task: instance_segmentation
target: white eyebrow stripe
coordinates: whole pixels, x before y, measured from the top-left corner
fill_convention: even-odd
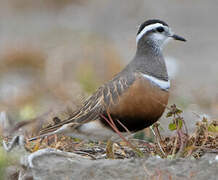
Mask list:
[[[164,90],[168,90],[170,87],[170,80],[167,81],[161,80],[157,78],[146,74],[142,74],[143,76],[144,77],[149,80],[154,84],[158,86],[159,87]]]
[[[141,39],[143,35],[147,33],[149,31],[158,27],[165,27],[163,25],[159,23],[154,23],[156,24],[152,24],[144,27],[144,28],[136,37],[136,42],[137,44],[140,39]]]

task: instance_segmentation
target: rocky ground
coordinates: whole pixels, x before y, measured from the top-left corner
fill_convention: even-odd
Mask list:
[[[15,171],[15,167],[9,167],[7,170],[9,174],[7,179],[11,179],[19,177],[19,180],[35,179],[40,180],[66,180],[74,179],[78,180],[95,179],[102,180],[106,179],[111,180],[117,179],[118,180],[134,180],[157,179],[167,180],[172,179],[176,179],[181,180],[185,179],[200,180],[216,180],[218,176],[218,155],[212,154],[206,154],[200,160],[190,159],[176,159],[172,160],[168,159],[161,159],[157,157],[137,158],[118,160],[90,160],[90,158],[86,158],[73,153],[68,153],[53,149],[47,148],[49,149],[44,149],[23,157],[21,162],[22,166],[19,172]]]
[[[218,138],[217,134],[218,121],[209,122],[205,117],[196,126],[196,131],[192,134],[185,132],[184,123],[181,127],[176,129],[174,135],[167,136],[158,135],[158,128],[152,127],[155,131],[156,139],[154,142],[136,139],[132,137],[126,138],[122,136],[120,141],[112,144],[101,142],[84,141],[64,136],[58,136],[54,135],[43,139],[30,142],[22,135],[16,136],[11,140],[3,140],[3,146],[10,156],[18,155],[17,162],[10,161],[6,169],[5,178],[11,180],[17,179],[21,180],[34,179],[44,180],[51,179],[63,180],[68,179],[132,179],[140,180],[143,179],[193,179],[204,180],[206,179],[213,180],[217,179],[218,173]],[[172,111],[168,112],[169,117]],[[179,111],[179,115],[176,119],[182,114]]]

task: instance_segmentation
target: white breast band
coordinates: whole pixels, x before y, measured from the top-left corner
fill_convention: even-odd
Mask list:
[[[158,79],[158,78],[145,74],[142,74],[143,76],[144,77],[151,81],[152,83],[158,86],[162,89],[164,90],[168,90],[170,87],[170,80],[167,81]]]

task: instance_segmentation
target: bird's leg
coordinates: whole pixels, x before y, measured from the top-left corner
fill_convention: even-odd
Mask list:
[[[114,154],[113,142],[109,139],[107,142],[106,149],[106,154],[107,158],[111,159],[115,159]]]

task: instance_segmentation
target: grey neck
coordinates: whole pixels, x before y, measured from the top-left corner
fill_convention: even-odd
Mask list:
[[[162,80],[168,80],[168,75],[166,67],[164,58],[162,52],[161,48],[155,44],[148,40],[149,41],[139,42],[141,41],[138,42],[136,54],[134,58],[130,63],[127,68],[129,69],[129,67],[132,71],[136,71],[152,76]]]

